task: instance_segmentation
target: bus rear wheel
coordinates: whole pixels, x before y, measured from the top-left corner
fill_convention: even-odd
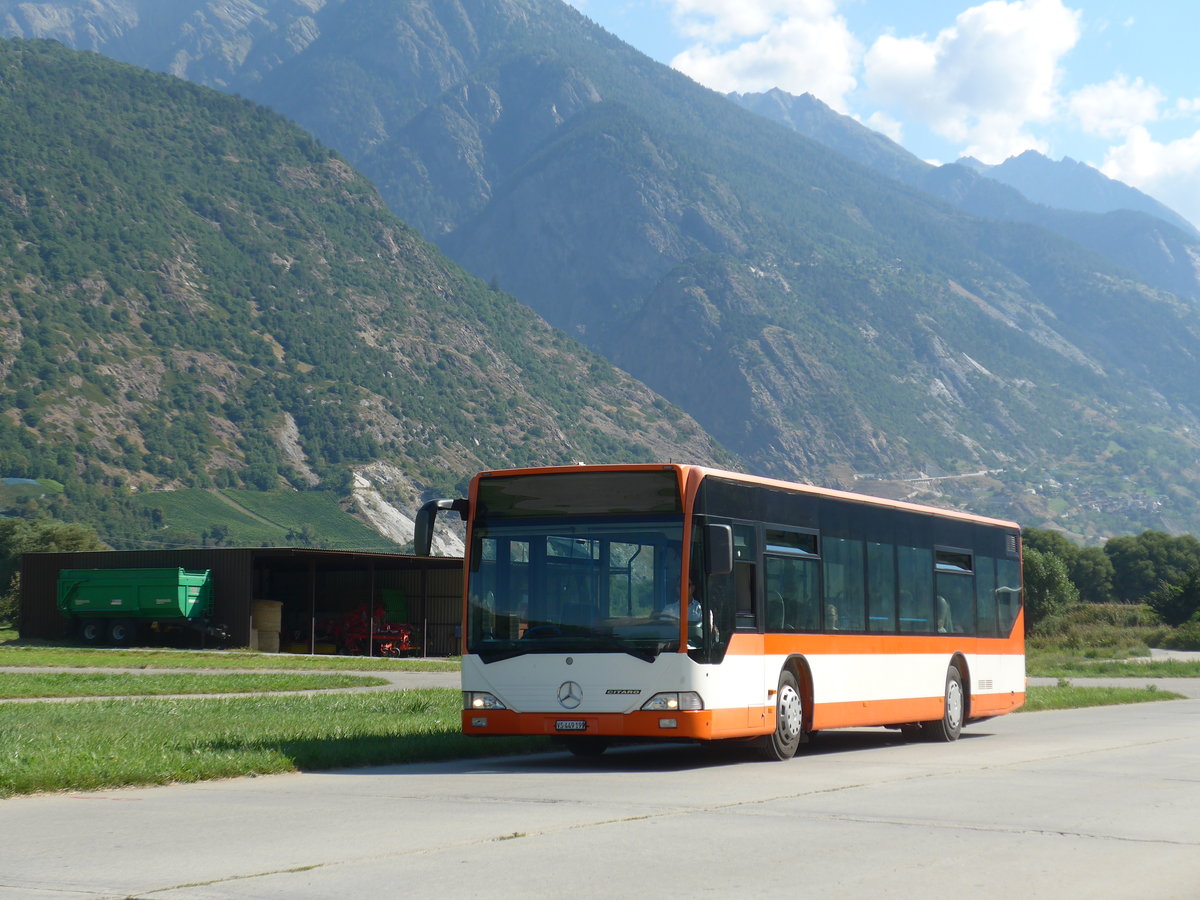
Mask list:
[[[961,675],[957,666],[952,664],[948,667],[945,685],[945,697],[943,718],[925,723],[923,729],[928,739],[934,741],[948,742],[957,740],[961,733],[966,705]]]
[[[794,757],[803,736],[803,702],[795,676],[790,670],[784,670],[780,676],[776,698],[776,728],[772,734],[759,739],[758,748],[767,760],[785,761]]]

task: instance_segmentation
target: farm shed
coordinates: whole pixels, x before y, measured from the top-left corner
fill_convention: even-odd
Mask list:
[[[251,619],[255,604],[268,600],[280,605],[281,647],[299,652],[328,652],[332,629],[371,607],[383,607],[387,619],[412,626],[413,642],[424,656],[457,655],[461,607],[462,559],[295,548],[218,548],[210,549],[36,553],[22,555],[21,638],[60,639],[69,635],[75,623],[56,609],[57,583],[61,569],[138,569],[177,568],[211,571],[215,621],[227,627],[230,646],[251,646],[255,640]],[[361,653],[375,652],[374,648],[361,642]]]

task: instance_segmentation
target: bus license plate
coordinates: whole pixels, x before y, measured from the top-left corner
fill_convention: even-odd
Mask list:
[[[586,720],[556,720],[556,731],[578,732],[587,730],[587,724]]]

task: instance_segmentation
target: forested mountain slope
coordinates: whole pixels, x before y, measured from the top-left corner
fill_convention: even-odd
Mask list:
[[[756,471],[958,502],[1039,524],[1061,524],[1089,533],[1142,526],[1199,527],[1200,324],[1195,303],[1137,279],[1129,269],[1039,226],[976,217],[748,111],[634,51],[558,0],[305,0],[187,0],[165,10],[152,0],[2,1],[8,29],[56,37],[267,102],[349,157],[380,189],[386,203],[476,274],[502,287],[681,406]]]
[[[691,419],[515,302],[468,275],[386,210],[373,187],[338,156],[277,115],[255,104],[51,42],[0,41],[0,375],[0,475],[56,479],[66,485],[63,516],[90,519],[111,542],[120,528],[138,530],[119,498],[135,491],[185,486],[326,488],[348,497],[352,470],[383,460],[408,475],[396,492],[447,491],[478,469],[530,463],[672,458],[728,459]]]

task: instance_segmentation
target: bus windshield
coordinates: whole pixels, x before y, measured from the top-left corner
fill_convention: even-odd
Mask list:
[[[529,653],[592,652],[628,653],[649,660],[660,653],[679,650],[680,634],[682,516],[641,516],[564,518],[475,520],[468,577],[467,649],[487,662]]]

